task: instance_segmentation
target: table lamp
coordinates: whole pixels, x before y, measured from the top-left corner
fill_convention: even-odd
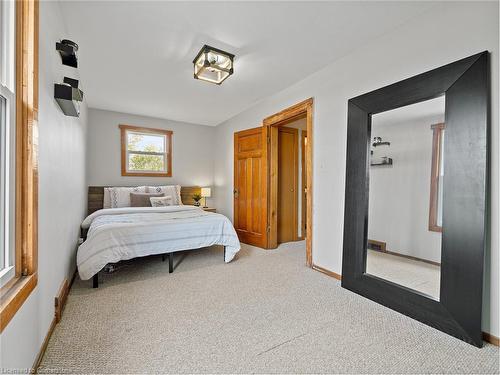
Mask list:
[[[206,199],[207,197],[211,197],[211,188],[209,187],[202,187],[201,190],[201,195],[204,199],[204,204],[203,208],[207,208]]]

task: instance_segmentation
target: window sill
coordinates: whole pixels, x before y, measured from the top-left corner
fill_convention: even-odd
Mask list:
[[[122,172],[122,176],[134,176],[153,177],[172,177],[172,173],[170,172],[139,172],[141,171],[136,172],[132,172],[126,171],[128,172]]]
[[[37,285],[37,272],[29,276],[15,278],[4,287],[0,291],[1,304],[0,309],[0,333],[3,331],[15,314],[20,308]]]
[[[433,225],[429,225],[429,231],[442,233],[442,228],[441,226]]]

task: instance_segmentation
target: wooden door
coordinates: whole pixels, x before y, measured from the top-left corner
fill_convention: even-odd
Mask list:
[[[283,127],[278,127],[278,197],[277,238],[278,243],[294,241],[298,240],[298,143],[298,129]]]
[[[259,127],[235,133],[234,138],[234,226],[241,242],[264,248],[267,248],[268,231],[267,200],[267,127]]]

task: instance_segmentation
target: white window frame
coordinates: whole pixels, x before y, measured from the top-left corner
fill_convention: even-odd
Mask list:
[[[167,163],[168,155],[167,157],[168,152],[167,135],[163,134],[157,134],[142,132],[137,131],[127,130],[126,161],[126,169],[128,173],[141,172],[151,172],[168,173],[168,168]],[[135,151],[130,151],[128,148],[128,135],[134,134],[144,136],[154,136],[163,138],[163,142],[164,152],[157,152]],[[145,170],[131,169],[129,168],[131,155],[139,155],[162,156],[164,169],[159,171],[154,170],[150,170],[144,169]]]
[[[2,215],[0,222],[4,236],[3,241],[0,245],[0,255],[3,259],[4,266],[0,271],[0,288],[6,284],[15,277],[15,262],[16,258],[15,251],[15,173],[16,147],[15,143],[16,127],[15,64],[15,1],[1,1],[0,6],[0,94],[5,100],[5,105],[2,111],[5,115],[5,127],[2,123],[1,134],[2,144],[0,144],[0,215]]]

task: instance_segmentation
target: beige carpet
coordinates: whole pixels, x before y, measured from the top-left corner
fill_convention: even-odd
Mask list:
[[[384,279],[426,294],[437,300],[440,300],[440,266],[435,265],[395,255],[372,250],[367,250],[366,272]]]
[[[90,282],[75,281],[62,320],[56,328],[43,359],[40,372],[63,373],[499,373],[499,348],[487,344],[481,350],[341,288],[339,281],[304,266],[305,253],[303,243],[294,243],[273,251],[264,251],[246,246],[231,264],[223,264],[221,248],[200,250],[175,259],[177,266],[173,274],[168,274],[168,265],[153,257],[130,262],[114,273],[103,277],[99,289],[90,289]]]

